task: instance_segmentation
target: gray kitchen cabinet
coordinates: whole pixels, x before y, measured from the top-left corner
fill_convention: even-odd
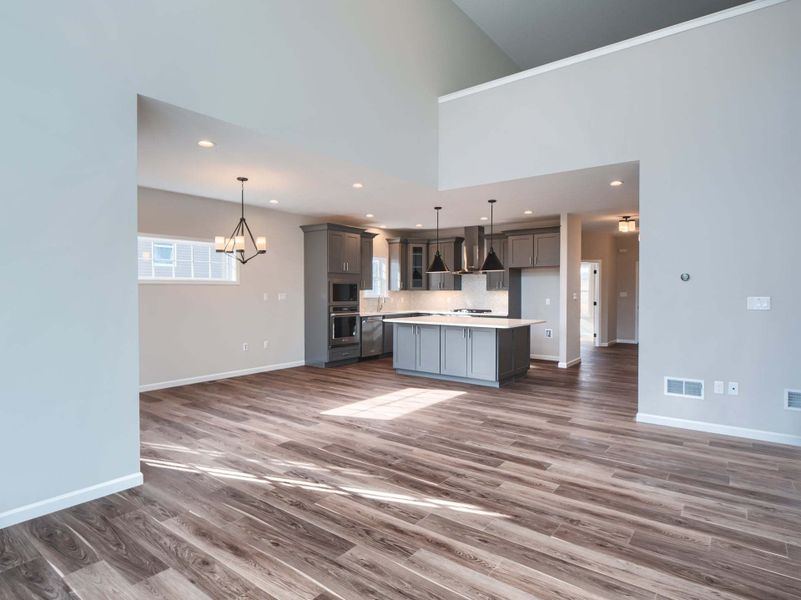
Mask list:
[[[388,239],[389,258],[388,267],[389,291],[400,291],[408,289],[406,284],[407,278],[407,241],[400,239]]]
[[[560,265],[560,234],[557,232],[550,233],[536,234],[533,237],[534,251],[534,266],[541,267],[555,267]]]
[[[339,231],[329,231],[328,238],[328,251],[329,273],[347,273],[356,274],[360,273],[361,257],[361,235],[355,233],[351,233]]]
[[[512,235],[508,236],[506,249],[508,256],[508,264],[504,264],[508,268],[522,268],[534,266],[534,234],[525,234],[523,235]]]
[[[497,362],[498,354],[496,329],[484,328],[469,328],[467,342],[467,377],[475,379],[488,380],[497,380]]]
[[[504,265],[505,270],[500,272],[490,272],[486,274],[486,287],[487,291],[504,290],[509,290],[509,274],[507,260],[508,260],[507,251],[507,240],[505,235],[496,235],[491,238],[488,235],[485,239],[486,251],[488,252],[491,246]]]
[[[408,324],[399,324],[395,326],[393,345],[393,365],[395,369],[413,370],[417,370],[417,326]]]
[[[393,353],[394,329],[394,325],[390,323],[383,323],[383,354],[389,354]]]
[[[407,276],[406,289],[411,290],[426,290],[428,281],[426,271],[428,264],[428,240],[407,240]]]
[[[463,238],[454,238],[440,239],[439,246],[440,253],[446,265],[452,272],[461,269],[462,257],[462,248]],[[455,275],[452,273],[433,273],[427,275],[428,279],[428,290],[461,290],[462,286],[462,279],[460,275]],[[428,261],[429,265],[433,261],[437,248],[437,241],[429,241],[428,254]]]
[[[441,327],[441,374],[458,377],[467,377],[467,369],[468,329],[463,327]]]
[[[373,239],[378,234],[374,234],[365,232],[361,236],[360,263],[360,290],[370,290],[373,286],[373,269],[372,265],[373,259]]]
[[[416,370],[431,373],[440,373],[440,325],[417,325],[417,357]]]

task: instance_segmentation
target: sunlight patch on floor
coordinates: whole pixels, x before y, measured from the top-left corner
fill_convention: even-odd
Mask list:
[[[466,392],[460,391],[444,390],[417,388],[405,388],[405,389],[346,405],[333,409],[321,412],[322,415],[350,417],[383,420],[391,420],[418,410],[461,395]]]

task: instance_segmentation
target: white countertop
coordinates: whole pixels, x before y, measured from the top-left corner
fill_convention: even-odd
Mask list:
[[[383,311],[364,311],[360,312],[360,317],[386,316],[393,315],[416,314],[423,313],[435,315],[467,316],[471,316],[470,314],[444,310],[385,310]],[[491,312],[489,313],[473,314],[472,316],[497,317],[507,317],[506,313]]]
[[[485,318],[465,316],[435,315],[429,316],[404,317],[384,319],[385,323],[411,324],[422,325],[432,325],[481,328],[510,329],[544,323],[547,321],[541,320],[497,318]]]

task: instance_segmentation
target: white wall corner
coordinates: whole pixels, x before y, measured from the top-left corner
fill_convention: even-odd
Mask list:
[[[16,508],[0,513],[0,529],[73,506],[144,484],[142,472],[138,472],[110,480]]]
[[[581,362],[581,359],[582,358],[578,357],[566,362],[560,361],[559,360],[558,367],[561,368],[569,368],[578,364]]]
[[[801,436],[792,435],[780,433],[712,423],[643,413],[638,412],[636,416],[637,422],[697,431],[736,437],[794,446],[801,446]]]

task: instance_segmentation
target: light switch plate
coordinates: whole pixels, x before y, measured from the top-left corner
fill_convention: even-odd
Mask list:
[[[714,393],[717,394],[724,394],[724,382],[719,380],[715,380],[717,381],[714,381]]]
[[[732,395],[735,396],[739,394],[739,386],[738,382],[728,382],[728,388],[727,386],[728,395]]]
[[[545,304],[548,305],[550,305],[551,301],[550,298],[546,298],[545,300]]]
[[[548,338],[552,338],[553,336],[553,330],[551,329],[545,329],[545,337]]]
[[[747,297],[747,310],[763,310],[761,311],[771,310],[771,297]]]
[[[625,298],[628,297],[628,292],[626,291],[621,291],[619,294],[619,295],[621,298]]]
[[[279,292],[277,297],[279,301],[283,301],[287,299],[287,293],[283,292]]]

